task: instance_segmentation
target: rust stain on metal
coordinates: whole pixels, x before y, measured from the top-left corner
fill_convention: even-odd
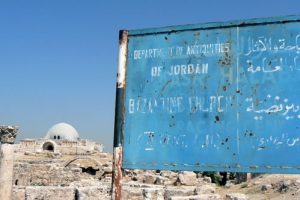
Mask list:
[[[128,45],[128,31],[122,30],[119,34],[119,61],[118,66],[117,83],[116,102],[115,121],[114,144],[114,161],[113,168],[112,191],[112,199],[117,200],[121,200],[122,184],[122,158],[123,160],[122,153],[123,134],[124,116],[125,108],[123,104],[125,96],[126,80],[127,51]]]
[[[196,32],[195,31],[194,36],[200,36],[200,32]]]
[[[116,148],[115,149],[114,169],[114,183],[113,187],[114,187],[113,195],[113,199],[116,200],[121,200],[122,186],[122,182],[121,184],[122,178],[122,147],[118,147]]]
[[[230,66],[231,64],[231,56],[227,53],[229,52],[225,52],[224,54],[224,58],[219,60],[219,64],[227,66]]]

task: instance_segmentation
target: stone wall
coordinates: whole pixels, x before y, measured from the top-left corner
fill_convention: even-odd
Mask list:
[[[54,140],[56,141],[45,139],[25,139],[20,142],[20,144],[15,144],[15,153],[20,155],[21,156],[25,153],[29,154],[38,153],[45,151],[44,147],[43,149],[45,143],[50,143],[52,144],[54,148],[54,152],[58,153],[71,155],[80,154],[87,154],[103,152],[103,145],[93,141],[83,139],[83,140],[74,141],[60,140]]]
[[[93,142],[82,139],[80,145],[76,142],[59,141],[54,152],[38,150],[46,140],[41,140],[27,140],[17,146],[13,180],[14,186],[13,200],[49,200],[47,199],[63,200],[67,199],[74,200],[105,200],[111,198],[112,163],[112,154],[100,152],[102,147]],[[200,199],[204,200],[209,199],[222,199],[219,194],[215,193],[216,189],[216,185],[211,183],[212,179],[201,173],[152,170],[124,170],[122,182],[122,200],[167,200]],[[72,151],[79,146],[83,147],[82,151]]]
[[[86,155],[81,157],[77,156],[67,156],[57,155],[54,153],[47,153],[49,154],[24,155],[22,160],[20,159],[16,160],[14,166],[14,176],[13,181],[14,185],[19,186],[62,186],[60,185],[66,186],[75,181],[79,181],[85,179],[93,179],[98,180],[107,179],[111,179],[112,167],[112,159],[110,154],[103,153],[99,153],[94,155]]]
[[[86,183],[88,181],[84,181],[80,183],[75,183],[71,186],[64,187],[58,186],[40,186],[14,187],[13,196],[13,200],[54,200],[52,199],[59,200],[108,200],[111,198],[110,193],[111,185],[109,182],[101,183],[101,184],[90,181],[88,182],[89,184]],[[85,186],[81,184],[85,183]]]
[[[209,183],[204,177],[197,177],[197,174],[193,172],[183,172],[179,173],[167,171],[160,172],[139,170],[135,170],[132,173],[124,174],[122,193],[122,200],[173,200],[181,198],[188,199],[197,199],[199,198],[203,200],[208,199],[222,199],[219,195],[215,193],[216,189],[214,184]],[[27,200],[31,199],[40,200],[52,200],[50,199],[61,200],[69,199],[72,200],[105,200],[111,198],[111,181],[107,179],[106,180],[86,179],[80,178],[82,179],[76,181],[74,180],[69,184],[58,186],[14,186],[14,200]],[[135,175],[138,175],[140,179],[136,179]],[[179,181],[179,176],[184,176]],[[165,180],[163,181],[156,181],[158,180]]]
[[[103,200],[112,198],[111,197],[112,154],[106,153],[102,153],[79,155],[63,155],[52,152],[43,153],[25,154],[17,159],[14,166],[14,200],[27,200],[31,199],[40,200],[54,199],[56,200],[65,199],[80,200],[78,199],[89,200]],[[147,170],[124,170],[122,199],[127,200],[138,200],[136,199],[147,200],[153,199],[164,200],[179,196],[194,196],[204,192],[199,186],[209,184],[205,178],[193,172],[180,172]],[[212,187],[205,192],[212,195],[215,189]],[[87,171],[90,166],[92,171]]]

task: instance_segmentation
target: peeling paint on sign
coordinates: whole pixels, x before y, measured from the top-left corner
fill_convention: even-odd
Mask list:
[[[299,173],[300,133],[300,58],[300,16],[276,18],[182,26],[165,28],[128,31],[126,59],[121,60],[126,64],[126,75],[122,76],[120,81],[124,92],[124,99],[119,103],[122,107],[119,114],[124,115],[121,121],[116,120],[117,124],[122,124],[123,168],[208,171],[262,172],[275,173]]]

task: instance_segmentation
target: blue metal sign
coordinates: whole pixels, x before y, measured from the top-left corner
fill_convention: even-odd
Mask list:
[[[117,107],[117,127],[116,134],[123,149],[123,168],[208,171],[262,172],[273,173],[300,173],[300,167],[300,104],[300,15],[281,18],[261,19],[223,23],[214,23],[153,29],[128,31],[126,40],[124,68],[119,75],[124,78],[122,85],[119,89],[122,94]]]

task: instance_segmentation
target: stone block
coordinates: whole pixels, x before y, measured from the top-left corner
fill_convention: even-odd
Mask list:
[[[203,182],[210,183],[212,182],[211,177],[203,177]]]
[[[197,179],[197,175],[193,172],[191,172],[183,171],[185,172],[181,172],[178,176],[178,180],[181,185],[185,185],[190,186],[196,185],[198,183]]]
[[[172,187],[168,186],[167,188],[166,186],[165,193],[165,199],[169,199],[174,196],[181,197],[193,195],[195,194],[195,187],[189,186],[182,186],[178,187],[174,186]]]
[[[143,200],[164,200],[164,190],[161,188],[147,188],[143,189]]]
[[[203,194],[199,195],[195,195],[180,197],[182,196],[175,196],[170,198],[169,200],[222,200],[223,198],[218,194]]]
[[[76,189],[76,193],[78,200],[97,200],[104,199],[102,200],[111,199],[111,195],[110,192],[111,188],[105,185],[101,186],[99,186],[85,187],[78,188]]]
[[[261,186],[261,191],[266,191],[272,189],[272,185],[270,184],[265,184]]]
[[[13,188],[13,192],[12,197],[13,200],[25,200],[25,187],[15,188],[17,187]]]
[[[215,193],[216,189],[214,185],[203,185],[201,186],[196,188],[195,190],[195,194],[199,195],[202,194],[208,194]]]
[[[245,194],[237,193],[234,193],[230,194],[226,194],[226,199],[231,200],[248,200],[248,198]]]
[[[142,188],[126,186],[123,186],[122,191],[122,200],[142,200],[144,195],[143,194],[143,190]]]
[[[63,187],[45,186],[29,186],[31,187],[26,187],[25,195],[25,199],[28,200],[54,200],[52,199],[59,200],[74,200],[75,198],[75,188],[71,187]]]
[[[157,176],[156,181],[155,179],[155,184],[160,185],[166,185],[171,181],[169,179],[161,176]],[[174,180],[173,184],[175,182]]]
[[[145,174],[143,179],[143,183],[152,184],[154,184],[157,178],[157,176],[155,175],[149,174]]]
[[[112,166],[107,166],[109,167],[105,167],[104,166],[103,171],[107,173],[112,173]]]

